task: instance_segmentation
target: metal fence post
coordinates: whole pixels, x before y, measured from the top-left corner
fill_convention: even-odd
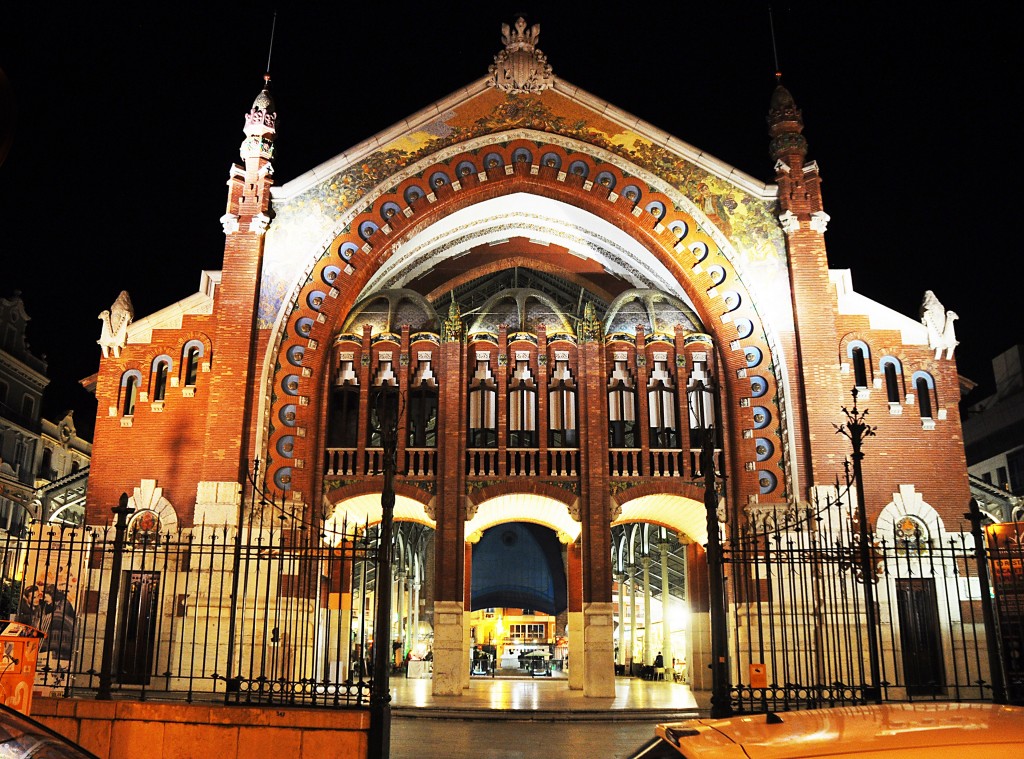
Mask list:
[[[853,410],[842,409],[847,418],[845,425],[836,425],[837,432],[847,437],[851,444],[854,480],[856,487],[860,568],[864,591],[868,649],[871,684],[863,690],[865,699],[881,704],[882,698],[880,670],[877,609],[875,604],[874,585],[877,577],[873,563],[873,533],[869,528],[862,474],[862,461],[864,457],[862,446],[863,438],[875,436],[875,428],[866,423],[867,411],[859,412],[857,408],[857,390],[853,389]]]
[[[391,635],[391,572],[394,506],[396,499],[394,484],[397,461],[398,408],[392,409],[388,401],[388,389],[382,391],[381,425],[383,456],[382,516],[379,534],[379,545],[376,564],[376,613],[374,629],[374,665],[370,696],[370,729],[368,739],[368,756],[372,759],[385,759],[390,756],[391,710],[390,701]]]
[[[1000,704],[1008,703],[1001,659],[999,655],[998,637],[990,588],[990,580],[985,539],[981,524],[983,518],[977,501],[971,497],[969,504],[969,511],[963,516],[971,522],[971,532],[974,539],[974,549],[980,590],[983,622],[986,638],[986,644],[994,702]]]
[[[115,531],[104,638],[103,643],[99,689],[96,696],[96,700],[111,700],[111,695],[113,650],[116,627],[116,614],[118,597],[120,590],[124,542],[128,516],[134,513],[135,509],[128,506],[128,494],[122,493],[117,507],[112,508],[112,512],[115,516]]]

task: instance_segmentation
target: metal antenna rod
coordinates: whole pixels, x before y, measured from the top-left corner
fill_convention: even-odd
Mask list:
[[[768,11],[773,57],[776,78],[781,78],[781,72],[778,59],[776,40],[774,25],[773,14],[771,6],[769,4]]]
[[[276,18],[277,14],[275,10],[273,17],[272,27],[268,49],[268,57],[266,67],[266,72],[269,76],[273,44],[276,27]]]

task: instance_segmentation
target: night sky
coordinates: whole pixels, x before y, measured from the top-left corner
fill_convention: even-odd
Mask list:
[[[74,406],[79,431],[91,435],[90,400],[75,382],[98,370],[100,313],[126,288],[139,318],[197,291],[201,269],[220,269],[228,168],[238,157],[244,115],[263,84],[274,6],[254,1],[193,10],[107,9],[102,3],[69,11],[32,3],[38,10],[8,10],[0,27],[0,60],[16,109],[13,143],[0,170],[0,296],[20,290],[31,318],[28,339],[35,354],[47,354],[51,381],[43,413],[55,418]],[[821,168],[825,209],[831,216],[826,238],[832,268],[851,268],[856,290],[914,318],[926,288],[957,314],[959,372],[982,385],[970,398],[977,401],[991,385],[991,357],[1018,341],[1019,243],[1016,224],[1021,158],[1019,17],[982,13],[985,4],[942,10],[930,3],[775,3],[773,16],[778,63],[804,117],[809,155]],[[615,16],[600,15],[588,3],[356,4],[286,4],[279,10],[270,68],[279,117],[275,171],[279,186],[484,75],[501,46],[499,26],[521,14],[542,28],[539,45],[559,77],[765,182],[773,179],[765,119],[776,71],[767,3],[615,4]]]

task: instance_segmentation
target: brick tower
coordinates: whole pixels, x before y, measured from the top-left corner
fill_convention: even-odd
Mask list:
[[[226,212],[221,218],[226,238],[221,282],[214,309],[218,338],[218,366],[210,381],[202,480],[199,485],[196,520],[205,516],[217,522],[232,522],[233,508],[225,514],[225,508],[235,505],[239,487],[252,457],[253,382],[256,378],[258,357],[257,309],[266,230],[271,222],[270,189],[273,183],[273,159],[277,115],[267,73],[262,88],[245,117],[244,138],[239,151],[243,163],[234,165],[230,171]]]

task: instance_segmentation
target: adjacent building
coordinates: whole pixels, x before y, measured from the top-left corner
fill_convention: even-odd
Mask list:
[[[42,396],[48,384],[46,360],[31,353],[26,337],[26,328],[30,320],[19,292],[15,292],[11,297],[0,297],[0,530],[17,534],[31,521],[45,522],[82,523],[84,516],[85,496],[92,444],[79,437],[70,411],[57,423],[41,418]]]

